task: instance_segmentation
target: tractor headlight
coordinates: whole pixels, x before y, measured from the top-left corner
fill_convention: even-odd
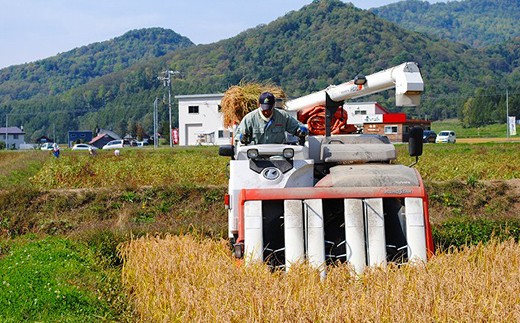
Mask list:
[[[283,157],[288,159],[293,158],[294,154],[294,149],[290,148],[285,148],[283,151]]]
[[[247,157],[250,159],[254,159],[258,157],[259,155],[259,153],[257,149],[250,149],[248,150],[247,151]]]

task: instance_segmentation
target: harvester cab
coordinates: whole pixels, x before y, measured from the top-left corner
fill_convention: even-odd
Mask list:
[[[273,268],[289,269],[292,264],[304,261],[317,268],[325,275],[327,263],[348,262],[358,274],[367,266],[382,265],[389,261],[400,262],[425,261],[434,250],[428,215],[427,195],[421,178],[417,170],[408,166],[395,164],[396,149],[386,136],[363,134],[331,134],[332,115],[343,106],[345,100],[394,88],[398,105],[417,105],[423,89],[423,82],[416,63],[405,63],[390,69],[356,79],[285,103],[286,110],[296,111],[315,106],[325,106],[325,133],[316,135],[311,133],[303,145],[281,144],[221,146],[218,154],[231,157],[229,168],[229,188],[226,197],[229,235],[236,257],[245,259],[246,263],[263,260]],[[422,153],[422,128],[410,131],[409,154],[418,158]]]

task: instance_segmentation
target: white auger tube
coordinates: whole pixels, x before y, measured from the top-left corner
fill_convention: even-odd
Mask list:
[[[325,105],[325,92],[327,92],[333,101],[338,102],[346,100],[365,96],[386,90],[396,88],[396,106],[417,106],[420,102],[420,95],[424,90],[424,83],[417,63],[413,62],[407,62],[400,65],[366,76],[366,82],[363,86],[354,84],[354,80],[338,85],[331,85],[327,89],[312,93],[286,102],[284,107],[289,111],[298,111],[303,109],[321,105]]]

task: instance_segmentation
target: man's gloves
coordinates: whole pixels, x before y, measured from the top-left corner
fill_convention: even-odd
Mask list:
[[[239,135],[239,139],[241,143],[241,144],[245,145],[249,144],[251,139],[249,135],[246,133],[247,134],[240,133]]]
[[[296,134],[298,135],[296,136],[303,137],[307,136],[309,132],[306,126],[302,125],[300,125],[298,129]]]

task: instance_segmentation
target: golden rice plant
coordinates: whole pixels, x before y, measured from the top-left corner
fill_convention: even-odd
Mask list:
[[[231,127],[235,124],[238,124],[245,115],[258,107],[258,101],[260,94],[266,91],[271,92],[276,98],[285,98],[286,96],[283,90],[278,86],[270,84],[265,84],[241,82],[239,85],[231,86],[224,94],[224,96],[221,102],[222,111],[225,127]]]
[[[289,272],[271,272],[263,263],[246,266],[231,257],[226,240],[216,241],[187,235],[182,236],[147,237],[131,241],[119,247],[124,260],[122,273],[125,286],[131,295],[140,319],[147,322],[404,322],[520,322],[520,246],[512,241],[501,243],[494,241],[486,245],[480,245],[438,254],[425,264],[395,266],[367,269],[363,275],[357,276],[345,265],[329,267],[326,278],[321,281],[316,271],[304,264],[291,267]]]

